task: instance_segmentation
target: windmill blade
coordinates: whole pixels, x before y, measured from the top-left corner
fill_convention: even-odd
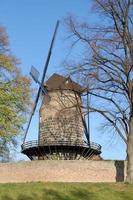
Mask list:
[[[39,71],[33,66],[31,66],[31,69],[30,74],[34,81],[37,83],[39,82]]]
[[[89,95],[88,88],[87,89],[87,109],[88,113],[87,118],[87,129],[86,136],[88,144],[90,144],[90,111],[89,107],[90,107]]]
[[[31,121],[36,109],[38,102],[42,89],[42,85],[43,85],[46,74],[48,67],[48,66],[50,59],[51,55],[53,46],[57,32],[59,25],[59,19],[56,24],[56,25],[53,36],[51,42],[47,57],[43,72],[43,74],[40,85],[38,91],[35,101],[32,113],[31,114],[29,121],[27,125],[26,132],[25,130],[25,135],[23,141],[23,145],[25,142],[25,141],[30,125]]]

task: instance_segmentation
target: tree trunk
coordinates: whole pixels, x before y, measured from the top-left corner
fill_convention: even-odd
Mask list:
[[[130,120],[129,128],[130,126],[129,134],[127,142],[127,182],[132,183],[133,183],[133,115]]]

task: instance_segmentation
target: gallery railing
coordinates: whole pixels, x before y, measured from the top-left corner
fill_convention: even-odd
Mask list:
[[[77,142],[69,140],[67,141],[62,140],[64,141],[49,140],[51,141],[38,140],[40,141],[36,140],[33,140],[31,141],[26,142],[21,146],[22,150],[22,151],[33,147],[48,146],[61,146],[59,145],[64,146],[79,146],[88,148],[88,147],[95,150],[100,151],[101,151],[101,145],[98,144],[93,142],[90,142],[90,144],[88,144],[84,142],[83,143],[76,141]]]

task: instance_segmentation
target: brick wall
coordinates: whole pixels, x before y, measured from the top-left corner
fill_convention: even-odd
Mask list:
[[[126,167],[123,165],[126,165],[126,162],[122,161],[103,161],[81,160],[75,160],[71,161],[67,160],[48,160],[44,161],[40,160],[41,161],[25,161],[14,163],[6,163],[0,164],[0,181],[1,183],[12,182],[22,182],[41,181],[62,182],[110,182],[123,181],[125,176]]]

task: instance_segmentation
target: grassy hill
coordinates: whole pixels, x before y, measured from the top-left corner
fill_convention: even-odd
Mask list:
[[[0,200],[83,200],[108,200],[106,199],[113,200],[133,200],[133,185],[126,184],[104,183],[44,183],[38,182],[40,183],[30,183],[8,184],[0,184]]]

